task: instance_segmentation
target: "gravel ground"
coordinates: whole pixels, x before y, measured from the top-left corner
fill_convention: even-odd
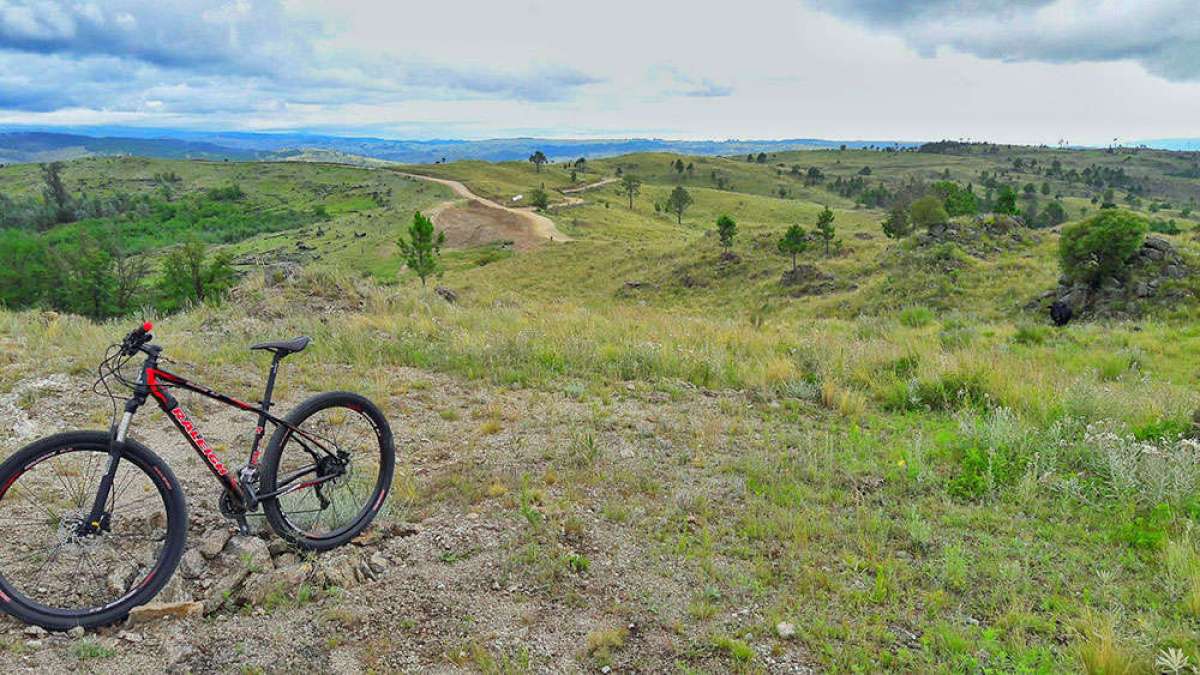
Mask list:
[[[0,617],[0,660],[7,672],[230,672],[538,671],[543,672],[664,671],[687,667],[718,671],[730,668],[728,658],[706,645],[714,621],[744,626],[762,617],[752,597],[735,616],[695,619],[688,606],[700,589],[697,565],[671,548],[672,532],[696,524],[676,507],[698,500],[735,498],[744,488],[701,458],[726,449],[724,421],[729,410],[748,404],[741,397],[688,390],[666,394],[631,385],[598,398],[553,391],[497,388],[407,368],[386,372],[388,390],[381,402],[396,435],[399,464],[390,506],[362,542],[322,555],[300,556],[264,530],[253,546],[271,551],[264,568],[245,573],[243,549],[220,542],[232,529],[216,510],[217,489],[208,472],[156,410],[145,409],[136,422],[134,435],[169,460],[186,489],[192,522],[188,546],[195,549],[207,540],[224,551],[211,557],[190,553],[192,580],[179,571],[168,595],[215,604],[213,594],[240,576],[247,577],[222,605],[202,618],[164,619],[140,625],[117,625],[82,636],[45,635]],[[32,438],[66,428],[103,427],[105,403],[79,393],[90,388],[90,379],[60,375],[22,382],[0,401],[0,453],[7,454]],[[228,464],[240,466],[253,424],[229,409],[188,400],[196,423]],[[777,672],[810,672],[799,646],[774,635],[749,636],[758,667]],[[252,589],[257,579],[305,579],[266,596]],[[300,402],[305,394],[290,387],[282,373],[280,411]]]

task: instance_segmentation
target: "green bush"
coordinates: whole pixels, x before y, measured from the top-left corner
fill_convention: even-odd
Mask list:
[[[1131,212],[1109,208],[1086,220],[1067,226],[1063,229],[1059,244],[1060,267],[1068,280],[1098,285],[1105,278],[1111,276],[1123,278],[1126,272],[1125,263],[1143,244],[1148,227],[1146,220]]]
[[[1156,233],[1172,235],[1179,235],[1182,231],[1174,219],[1162,220],[1164,219],[1155,219],[1149,223],[1149,230]]]
[[[949,216],[941,201],[937,197],[927,196],[915,201],[910,208],[912,224],[916,227],[926,228],[948,222]]]
[[[947,491],[952,496],[969,500],[977,500],[992,492],[997,488],[1012,483],[1019,474],[1019,465],[1014,459],[1000,449],[967,446],[960,449],[958,458],[959,468],[958,474],[947,483]]]

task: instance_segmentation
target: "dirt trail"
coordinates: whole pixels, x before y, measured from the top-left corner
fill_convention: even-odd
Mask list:
[[[455,194],[472,202],[465,211],[472,212],[466,215],[452,202],[441,203],[433,209],[430,216],[439,227],[444,225],[449,237],[453,240],[455,232],[467,228],[472,230],[463,238],[473,244],[485,243],[477,240],[487,236],[479,231],[488,229],[486,221],[494,221],[502,225],[498,229],[508,235],[518,234],[514,241],[518,248],[528,248],[528,237],[521,237],[519,232],[514,233],[511,226],[513,218],[504,216],[514,216],[528,227],[528,233],[538,240],[571,241],[571,238],[559,231],[551,219],[536,212],[531,208],[516,208],[503,205],[475,194],[463,182],[411,173],[399,172],[403,175],[418,179],[441,184],[451,188]],[[491,209],[502,213],[487,213]]]
[[[610,177],[596,182],[573,188],[561,190],[562,194],[573,194],[583,192],[601,187],[618,181],[619,179],[615,177]]]

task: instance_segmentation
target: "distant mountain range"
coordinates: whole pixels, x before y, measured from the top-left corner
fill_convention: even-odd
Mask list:
[[[95,155],[132,155],[167,158],[224,159],[234,160],[277,159],[350,155],[404,163],[428,163],[472,159],[491,161],[523,160],[539,149],[553,161],[586,157],[594,158],[638,152],[673,152],[696,155],[725,155],[805,149],[835,148],[844,145],[851,148],[896,146],[911,147],[915,142],[883,140],[842,141],[818,139],[693,141],[658,139],[601,139],[585,140],[530,138],[474,140],[406,140],[293,133],[201,132],[167,129],[147,129],[112,127],[74,127],[65,129],[0,127],[0,163],[39,162]]]
[[[41,132],[18,132],[14,133],[0,133],[0,163],[42,162],[97,155],[133,155],[164,158],[185,158],[242,160],[255,159],[266,154],[255,151],[221,146],[206,142],[164,138],[147,139],[114,137],[94,137],[72,134]]]

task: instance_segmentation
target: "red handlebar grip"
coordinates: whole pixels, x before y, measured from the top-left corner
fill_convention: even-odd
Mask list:
[[[152,322],[146,321],[142,326],[142,330],[146,332],[148,332],[152,330],[153,326]]]

